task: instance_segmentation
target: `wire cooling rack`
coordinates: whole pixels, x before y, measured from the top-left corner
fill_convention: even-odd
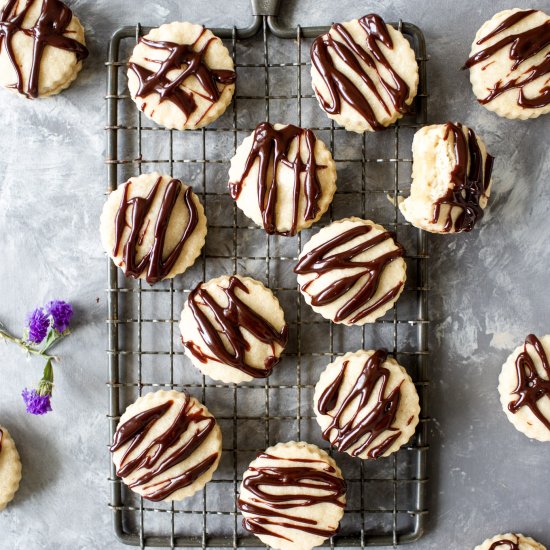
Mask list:
[[[336,126],[321,112],[311,89],[309,50],[312,38],[328,30],[324,27],[282,28],[270,2],[255,2],[253,23],[248,28],[212,29],[227,45],[235,61],[238,78],[234,103],[218,121],[202,130],[179,132],[162,129],[141,115],[127,94],[126,62],[139,35],[149,30],[140,26],[120,28],[113,36],[109,47],[107,106],[107,160],[109,192],[133,175],[154,170],[173,175],[192,185],[204,205],[208,221],[207,242],[199,261],[181,277],[153,286],[124,277],[110,261],[108,269],[108,300],[109,416],[111,441],[122,411],[142,393],[168,388],[186,389],[202,401],[216,417],[223,431],[223,457],[213,480],[199,493],[180,503],[154,503],[141,499],[123,485],[110,464],[110,503],[116,536],[124,543],[141,547],[259,547],[260,541],[243,530],[235,498],[244,471],[257,452],[280,441],[305,440],[326,448],[312,411],[313,388],[326,364],[347,351],[385,347],[408,369],[420,393],[422,419],[411,443],[390,457],[366,462],[339,453],[335,456],[348,482],[348,504],[339,535],[331,538],[330,547],[398,545],[416,540],[422,535],[427,512],[428,310],[428,247],[426,235],[400,220],[398,210],[386,197],[408,195],[411,170],[410,147],[414,131],[426,122],[427,104],[424,37],[418,27],[402,22],[395,24],[412,43],[420,68],[420,86],[412,113],[384,132],[359,136]],[[294,238],[270,236],[238,212],[226,189],[229,160],[240,143],[262,119],[311,127],[330,147],[338,168],[338,189],[329,214],[319,223]],[[405,291],[393,309],[371,326],[349,327],[331,324],[312,312],[299,294],[292,270],[304,241],[332,220],[353,215],[371,219],[395,231],[407,251],[408,278]],[[269,378],[235,386],[216,383],[200,374],[183,354],[177,323],[187,295],[200,281],[228,273],[246,274],[261,280],[275,292],[284,308],[291,333],[283,359]]]

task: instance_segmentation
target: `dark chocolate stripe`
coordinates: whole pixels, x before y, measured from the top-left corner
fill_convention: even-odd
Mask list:
[[[452,231],[456,232],[471,231],[478,220],[483,217],[483,209],[480,205],[481,198],[485,197],[490,184],[494,158],[488,153],[484,162],[475,132],[469,128],[465,137],[462,124],[447,122],[444,137],[446,141],[451,133],[454,139],[455,165],[451,173],[451,180],[452,186],[447,190],[446,194],[435,202],[432,223],[438,223],[440,215],[441,205],[446,205],[450,207],[444,224],[443,231],[448,232]],[[453,222],[453,207],[459,207],[461,211],[457,218]]]

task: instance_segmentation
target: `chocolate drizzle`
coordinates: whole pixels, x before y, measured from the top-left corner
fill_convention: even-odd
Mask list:
[[[328,503],[344,509],[345,503],[340,500],[346,494],[346,485],[344,480],[336,474],[335,468],[321,460],[278,457],[270,454],[260,453],[257,457],[275,461],[279,460],[299,463],[301,466],[280,466],[274,465],[252,466],[248,469],[251,473],[243,478],[243,487],[255,496],[246,501],[241,496],[238,500],[238,506],[241,511],[253,515],[243,519],[243,527],[248,531],[257,535],[266,535],[284,539],[290,541],[290,539],[268,527],[281,527],[300,531],[328,538],[336,534],[336,529],[320,528],[314,519],[303,518],[298,515],[284,512],[291,509],[311,506],[322,503]],[[274,494],[267,490],[271,487],[285,487],[290,489],[290,493]],[[311,463],[323,464],[323,469],[312,468]],[[321,494],[312,494],[312,490],[317,491]]]
[[[513,414],[519,411],[522,407],[527,406],[540,422],[550,431],[550,419],[546,417],[538,407],[537,402],[545,396],[550,397],[550,363],[543,346],[539,339],[533,333],[527,336],[524,345],[524,350],[518,356],[515,363],[518,381],[513,393],[519,396],[516,400],[509,403],[508,408]],[[547,377],[546,379],[542,378],[537,371],[535,363],[526,346],[531,345],[534,349],[540,360]]]
[[[466,62],[463,69],[470,68],[479,63],[489,59],[499,51],[509,46],[509,57],[513,62],[511,71],[515,70],[523,63],[540,52],[550,44],[550,19],[540,25],[519,33],[512,33],[472,55]],[[517,101],[518,105],[525,108],[542,108],[550,103],[550,86],[547,81],[539,91],[539,95],[530,98],[526,97],[524,89],[528,84],[543,76],[550,74],[550,52],[547,52],[542,62],[527,69],[519,76],[506,81],[499,80],[487,96],[478,101],[482,104],[486,104],[502,94],[512,89],[519,89]],[[475,43],[480,45],[497,36],[501,33],[511,28],[519,22],[537,11],[533,9],[515,12],[504,20],[491,32]]]
[[[298,222],[300,199],[303,192],[306,202],[304,216],[304,220],[314,220],[319,212],[318,202],[322,194],[322,190],[317,174],[317,170],[327,167],[316,164],[315,155],[315,149],[316,137],[312,130],[301,128],[293,125],[289,125],[277,130],[268,122],[262,122],[255,128],[252,146],[245,163],[243,172],[239,181],[229,183],[232,199],[237,200],[240,195],[244,181],[259,159],[257,185],[258,205],[262,216],[263,226],[268,234],[278,234],[288,236],[292,236],[296,234]],[[278,172],[279,164],[283,164],[293,170],[294,176],[292,221],[290,231],[279,232],[276,216],[278,193]],[[290,160],[289,153],[294,140],[298,140],[294,160]],[[302,161],[302,137],[307,147],[307,162]],[[302,173],[306,173],[302,184]]]
[[[447,122],[444,137],[446,141],[452,133],[454,140],[455,165],[451,173],[451,186],[444,195],[435,202],[432,222],[436,224],[439,220],[441,205],[448,205],[449,208],[443,229],[446,232],[455,231],[453,232],[471,231],[477,221],[483,217],[483,209],[480,205],[480,199],[486,196],[491,180],[492,169],[494,158],[488,153],[484,162],[475,132],[468,127],[466,139],[462,124]],[[457,218],[453,222],[453,207],[459,207],[461,211]]]
[[[342,23],[333,25],[332,29],[342,40],[335,40],[330,33],[317,37],[313,43],[311,49],[312,62],[327,88],[330,96],[330,103],[316,90],[322,107],[328,114],[340,114],[342,99],[346,102],[362,116],[374,130],[381,130],[385,127],[378,119],[371,105],[363,93],[351,80],[335,67],[329,50],[354,71],[386,112],[391,117],[391,113],[385,100],[379,92],[375,82],[361,64],[361,60],[368,68],[377,71],[377,80],[389,97],[394,110],[403,114],[408,110],[407,102],[410,92],[409,86],[388,61],[380,47],[379,42],[389,49],[393,49],[393,43],[385,22],[377,14],[369,14],[358,20],[366,35],[365,45],[358,45]],[[377,63],[385,67],[382,73],[378,68]],[[390,74],[391,82],[385,79],[386,74]]]
[[[275,344],[285,348],[288,336],[288,324],[279,331],[240,299],[236,292],[237,289],[244,293],[249,294],[249,289],[239,278],[231,276],[227,287],[221,287],[228,301],[227,306],[223,307],[200,284],[191,292],[188,301],[189,307],[198,326],[199,331],[207,346],[213,353],[213,357],[204,354],[198,346],[192,341],[183,341],[184,346],[200,361],[214,360],[237,369],[254,378],[260,378],[267,377],[279,360],[275,353]],[[242,329],[244,329],[261,342],[272,347],[273,355],[265,359],[264,368],[256,368],[246,363],[246,352],[251,348],[243,334]],[[213,315],[219,328],[215,326],[202,309],[206,306]],[[221,335],[222,333],[232,349],[227,349]]]
[[[203,409],[192,411],[194,404],[186,393],[186,399],[172,424],[165,432],[155,438],[133,458],[129,459],[130,454],[137,449],[157,421],[165,415],[174,404],[172,400],[137,414],[117,428],[110,452],[115,452],[127,444],[117,470],[117,475],[124,478],[142,469],[148,470],[129,484],[130,488],[143,487],[147,499],[154,501],[162,501],[178,490],[190,485],[213,466],[218,458],[218,451],[212,454],[177,476],[154,482],[154,478],[163,474],[192,455],[204,442],[216,425],[213,417],[204,415]],[[190,430],[194,431],[186,442],[181,444],[183,436]],[[197,427],[204,422],[201,428]]]
[[[358,456],[368,450],[367,457],[378,458],[384,454],[401,434],[399,429],[392,427],[399,407],[401,383],[388,393],[387,388],[391,372],[382,365],[387,360],[387,351],[377,349],[366,361],[354,385],[336,410],[339,395],[349,362],[345,360],[337,377],[327,387],[320,396],[318,407],[320,413],[332,417],[331,421],[323,432],[323,437],[331,443],[339,451],[344,452],[357,445],[351,452],[352,456]],[[370,412],[363,417],[362,413],[378,384],[379,386],[377,400]],[[383,440],[370,448],[380,436],[387,432],[391,434]],[[345,414],[352,405],[356,410],[350,415]],[[337,430],[335,436],[331,437],[333,430]],[[348,419],[343,421],[344,416]]]
[[[395,238],[394,234],[386,231],[376,236],[359,243],[349,249],[334,254],[333,250],[369,233],[372,229],[372,225],[362,224],[345,231],[305,254],[298,262],[293,271],[299,275],[316,274],[314,278],[302,285],[301,290],[306,293],[308,288],[318,277],[334,270],[350,269],[351,274],[338,279],[316,294],[311,295],[311,305],[316,306],[323,306],[338,300],[352,290],[353,296],[339,308],[334,318],[337,323],[349,319],[349,323],[355,323],[393,299],[400,293],[403,283],[402,281],[374,302],[370,303],[376,295],[385,268],[388,264],[404,255],[404,248],[395,241],[396,249],[368,261],[354,261],[354,258],[384,242]],[[368,278],[353,292],[354,287],[364,276]]]
[[[17,9],[22,0],[7,0],[6,5],[0,10],[0,51],[3,46],[17,77],[17,81],[12,87],[25,96],[31,98],[36,98],[39,94],[39,84],[42,59],[46,47],[49,46],[74,53],[78,62],[83,61],[88,55],[88,51],[85,45],[66,35],[68,27],[73,17],[72,11],[59,0],[36,0],[42,3],[40,14],[32,27],[26,29],[22,26],[27,14],[35,0],[28,0],[23,8],[17,14]],[[33,49],[30,72],[26,91],[24,87],[24,80],[19,62],[13,48],[13,38],[18,32],[22,32],[33,39]]]
[[[163,178],[159,177],[146,197],[136,196],[128,199],[128,192],[132,181],[125,184],[120,205],[115,218],[115,234],[116,238],[112,256],[117,257],[124,231],[127,226],[127,210],[131,205],[132,209],[130,233],[122,251],[125,275],[138,279],[142,273],[147,270],[146,281],[152,285],[166,277],[170,272],[181,253],[188,239],[197,226],[199,218],[191,188],[187,187],[183,195],[183,200],[187,208],[189,215],[186,227],[179,241],[170,253],[164,259],[163,255],[166,236],[172,213],[182,190],[182,181],[173,179],[167,184],[155,224],[153,244],[148,252],[144,254],[141,260],[137,261],[137,247],[141,244],[148,227],[149,221],[145,222]]]
[[[185,91],[181,86],[191,76],[195,78],[202,88],[202,93],[198,94],[214,104],[220,97],[220,91],[217,84],[226,85],[233,84],[236,80],[236,73],[231,70],[210,68],[206,63],[205,56],[210,44],[218,39],[214,37],[210,38],[199,50],[195,49],[197,44],[206,31],[205,27],[193,44],[181,44],[165,41],[156,41],[143,37],[139,37],[139,42],[153,49],[167,52],[165,59],[156,61],[159,65],[158,71],[154,72],[134,62],[129,62],[128,66],[135,74],[138,80],[137,97],[143,98],[152,93],[158,93],[161,102],[168,100],[181,110],[187,120],[197,107],[194,97],[194,92]],[[168,73],[174,70],[181,70],[180,74],[173,79],[168,77]]]
[[[519,539],[516,535],[516,542],[506,539],[502,539],[493,543],[489,548],[489,550],[520,550],[519,545]]]
[[[2,429],[0,427],[0,453],[2,450],[2,446],[4,435],[4,433]]]

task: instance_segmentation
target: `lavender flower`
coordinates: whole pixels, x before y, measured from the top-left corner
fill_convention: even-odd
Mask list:
[[[50,320],[42,308],[38,308],[27,315],[27,323],[28,331],[27,340],[36,344],[41,343],[45,338],[50,327]]]
[[[59,333],[63,333],[69,326],[73,313],[73,308],[69,303],[59,300],[55,300],[49,302],[46,306],[46,310],[53,320],[53,326]]]
[[[51,399],[53,388],[53,374],[52,359],[50,358],[47,362],[43,372],[43,376],[39,383],[37,391],[34,389],[29,391],[26,387],[22,392],[22,396],[25,403],[27,413],[35,415],[42,415],[52,411],[51,403]]]
[[[37,415],[42,415],[48,412],[52,411],[51,402],[50,404],[51,394],[44,395],[40,395],[38,391],[34,389],[29,391],[26,387],[22,392],[22,396],[26,406],[26,412],[30,414]]]

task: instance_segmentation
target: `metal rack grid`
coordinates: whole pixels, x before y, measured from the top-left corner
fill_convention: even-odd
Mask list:
[[[387,200],[387,195],[400,196],[408,192],[412,159],[407,157],[413,132],[427,121],[426,56],[423,34],[416,26],[401,22],[395,24],[412,43],[420,68],[420,85],[412,113],[384,133],[354,136],[330,122],[318,108],[309,83],[309,39],[328,30],[324,27],[283,28],[270,10],[258,8],[249,28],[212,29],[227,45],[235,61],[238,78],[234,104],[215,124],[201,130],[180,132],[163,129],[144,119],[129,97],[124,76],[127,57],[139,35],[149,30],[140,26],[120,28],[113,36],[109,47],[107,106],[107,160],[109,192],[132,175],[156,169],[190,182],[203,203],[208,219],[209,235],[200,260],[180,278],[151,287],[124,277],[110,260],[108,270],[108,297],[109,417],[111,441],[120,415],[142,392],[173,388],[188,390],[209,407],[222,427],[224,454],[214,478],[201,492],[181,503],[150,503],[127,490],[110,465],[110,504],[117,538],[127,544],[142,547],[260,547],[261,543],[242,529],[235,498],[243,471],[256,452],[279,441],[305,439],[327,449],[312,413],[311,399],[318,376],[329,360],[352,349],[386,347],[409,371],[420,394],[422,418],[412,442],[387,459],[360,461],[339,453],[336,458],[348,482],[348,505],[339,535],[330,539],[330,547],[397,545],[417,540],[423,533],[427,511],[428,309],[428,245],[426,235],[400,220],[397,207]],[[262,118],[277,122],[291,122],[310,127],[329,144],[338,167],[338,190],[330,211],[318,225],[294,238],[269,236],[242,216],[225,190],[228,162],[238,145]],[[189,364],[178,341],[179,313],[189,291],[199,282],[224,273],[245,273],[263,281],[276,293],[284,308],[291,335],[283,360],[269,379],[236,386],[213,383]],[[334,325],[316,316],[302,300],[291,271],[304,241],[328,221],[352,215],[370,218],[394,230],[407,250],[408,281],[405,291],[393,310],[372,325],[351,328]],[[210,155],[212,140],[228,154]],[[282,77],[284,90],[280,92],[276,81]],[[259,102],[262,113],[254,119]]]

